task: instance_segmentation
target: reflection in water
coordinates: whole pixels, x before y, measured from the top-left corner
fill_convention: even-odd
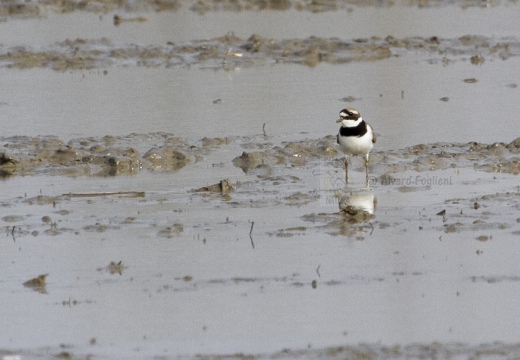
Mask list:
[[[337,234],[358,240],[364,240],[366,235],[372,235],[374,228],[371,221],[374,216],[377,202],[377,200],[373,193],[368,188],[354,192],[345,190],[336,192],[340,213],[344,219],[332,221],[329,225],[340,230]]]
[[[371,218],[374,214],[377,202],[377,200],[372,192],[368,190],[363,190],[358,192],[347,192],[338,194],[339,205],[340,211],[350,215],[354,216],[358,214],[366,214]]]

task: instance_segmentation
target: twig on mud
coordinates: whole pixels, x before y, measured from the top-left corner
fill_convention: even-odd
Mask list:
[[[321,277],[321,274],[320,276],[319,270],[321,266],[321,264],[319,264],[316,269],[316,272],[319,277]]]
[[[263,123],[262,129],[263,131],[263,135],[266,136],[268,135],[266,133],[265,130],[266,123]]]
[[[120,192],[110,192],[88,193],[74,193],[62,194],[62,196],[75,197],[91,197],[112,196],[117,196],[138,197],[143,197],[145,196],[145,192],[132,191],[122,191]]]
[[[251,227],[249,235],[251,242],[253,250],[255,247],[252,236],[253,227],[254,225],[254,220],[251,225]]]

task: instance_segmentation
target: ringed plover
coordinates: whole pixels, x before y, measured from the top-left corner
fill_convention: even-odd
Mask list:
[[[366,177],[366,184],[368,187],[368,166],[369,154],[376,142],[376,135],[371,126],[365,122],[359,112],[352,108],[347,108],[340,111],[340,117],[336,122],[341,124],[337,137],[337,141],[345,154],[345,172],[346,170],[345,180],[348,185],[348,159],[350,155],[364,155],[365,159]]]

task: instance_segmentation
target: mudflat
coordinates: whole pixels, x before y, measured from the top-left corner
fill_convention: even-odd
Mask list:
[[[520,234],[520,127],[515,119],[520,109],[517,99],[519,41],[516,17],[520,11],[516,2],[474,2],[242,1],[12,2],[0,5],[0,73],[2,77],[0,151],[0,222],[5,236],[0,244],[0,291],[2,328],[0,350],[3,359],[80,358],[250,359],[321,358],[518,358],[517,326],[520,265],[515,256]],[[335,141],[337,112],[343,107],[355,107],[374,128],[379,138],[370,156],[368,188],[365,183],[363,158],[352,157],[348,187],[344,182],[342,154]]]

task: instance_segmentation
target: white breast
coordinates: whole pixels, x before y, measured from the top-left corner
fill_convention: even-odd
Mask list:
[[[340,136],[338,133],[339,144],[345,153],[350,155],[359,154],[365,155],[369,153],[373,147],[373,141],[372,143],[373,135],[373,131],[371,126],[367,124],[367,133],[361,137],[349,136],[350,137]]]

